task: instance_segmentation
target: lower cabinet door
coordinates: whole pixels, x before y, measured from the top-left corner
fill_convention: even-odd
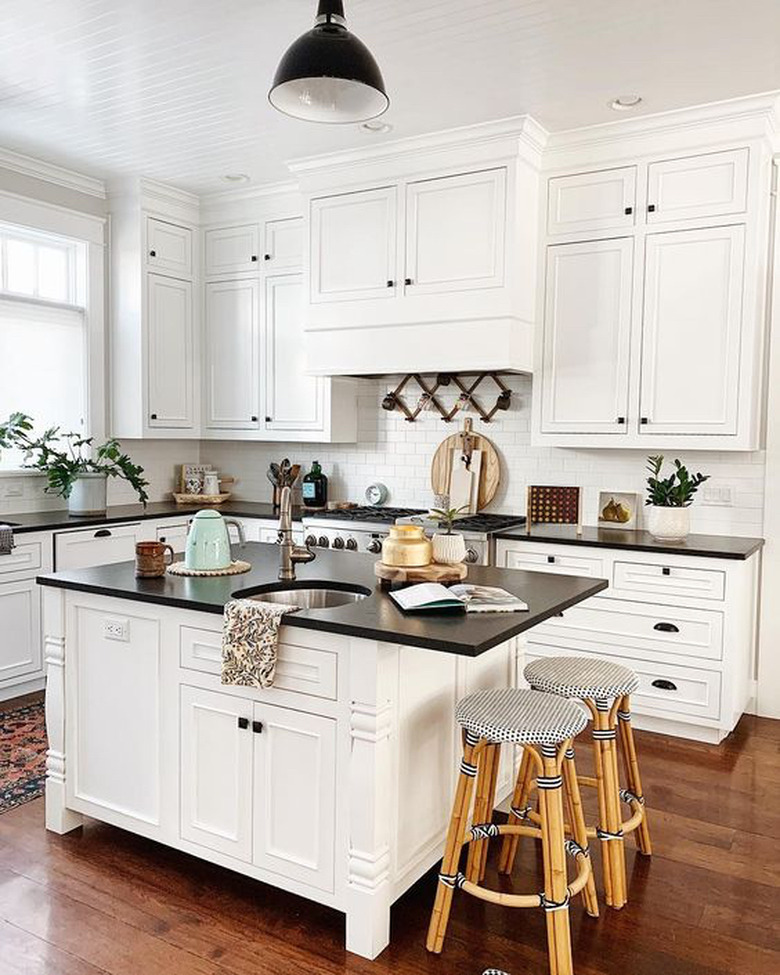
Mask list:
[[[252,783],[251,779],[253,736],[251,729],[252,702],[227,694],[183,685],[181,689],[181,838],[247,862],[252,859]]]
[[[334,889],[335,782],[336,762],[336,723],[333,719],[256,703],[253,717],[254,763],[254,863],[264,869],[327,891]]]
[[[42,668],[40,621],[40,591],[34,579],[0,584],[0,688],[7,682],[35,676]]]

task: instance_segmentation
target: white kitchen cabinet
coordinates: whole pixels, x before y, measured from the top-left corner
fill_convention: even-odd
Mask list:
[[[183,553],[186,547],[186,541],[189,527],[187,521],[177,524],[167,524],[157,526],[155,530],[156,539],[166,544],[170,544],[176,554]]]
[[[187,840],[247,862],[252,859],[252,755],[254,734],[251,729],[252,702],[229,694],[193,687],[181,686],[181,837]]]
[[[141,522],[132,524],[113,525],[74,531],[54,532],[55,554],[55,566],[57,571],[71,570],[116,563],[135,559],[135,543],[147,537],[148,531]]]
[[[259,283],[254,279],[241,279],[224,282],[207,282],[205,288],[205,334],[204,339],[205,425],[210,432],[240,430],[255,431],[259,430],[260,363]]]
[[[744,213],[747,207],[749,149],[742,148],[734,150],[708,153],[651,163],[648,167],[647,206],[647,220],[648,224],[698,218],[709,218]]]
[[[147,216],[146,225],[146,262],[151,269],[190,279],[193,269],[193,232],[190,228],[179,225],[174,222]]]
[[[637,167],[631,166],[556,177],[548,180],[547,233],[551,235],[570,233],[589,233],[630,228],[635,224]]]
[[[274,219],[265,221],[265,244],[263,257],[267,270],[273,273],[283,269],[300,269],[303,263],[304,243],[304,231],[303,220],[300,216],[289,218]]]
[[[630,349],[632,322],[633,239],[622,238],[555,245],[548,247],[545,290],[545,322],[542,364],[542,431],[547,432],[599,432],[625,439],[628,429]]]
[[[207,276],[222,276],[256,271],[260,257],[260,228],[257,223],[224,227],[206,230],[204,236],[205,272]]]
[[[660,434],[712,435],[737,433],[743,305],[744,249],[744,225],[647,235],[640,391],[640,434],[649,437]]]
[[[490,170],[412,182],[406,185],[405,235],[406,239],[405,292],[407,296],[500,287],[504,279],[506,204],[506,168]]]
[[[168,429],[193,429],[195,424],[193,383],[194,379],[194,331],[191,282],[172,278],[157,274],[149,274],[147,281],[148,322],[149,424],[153,427]]]
[[[40,591],[34,579],[0,583],[0,679],[0,699],[4,696],[2,692],[23,679],[30,679],[42,673],[42,662],[40,606]]]
[[[398,192],[394,185],[379,188],[312,199],[310,213],[310,301],[314,303],[394,298],[398,284],[396,247]]]
[[[253,715],[254,763],[254,830],[253,861],[257,866],[331,892],[334,886],[334,862],[336,754],[336,721],[331,718],[255,702]]]

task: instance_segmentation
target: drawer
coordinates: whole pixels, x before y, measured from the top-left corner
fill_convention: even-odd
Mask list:
[[[279,643],[277,657],[277,664],[273,689],[287,691],[332,700],[337,698],[337,654],[325,650],[312,648],[296,643],[294,633],[290,639]],[[182,625],[180,629],[180,660],[182,668],[217,675],[221,674],[221,632]]]
[[[16,538],[16,545],[8,555],[0,555],[0,578],[10,574],[28,573],[33,574],[42,567],[42,542],[21,543]]]
[[[607,654],[632,652],[646,660],[658,660],[669,654],[718,661],[723,656],[723,614],[717,611],[653,605],[645,603],[610,599],[594,598],[566,609],[562,617],[550,619],[528,632],[530,642],[551,642],[575,650],[587,644]]]
[[[631,708],[639,713],[671,719],[681,716],[717,720],[720,716],[721,685],[722,677],[721,672],[645,661],[629,656],[614,657],[609,658],[634,670],[639,678],[639,687],[631,698]],[[599,656],[586,652],[578,652],[552,645],[535,644],[528,647],[526,655],[527,661],[547,656]]]
[[[614,563],[613,585],[614,589],[690,599],[705,599],[722,601],[725,597],[725,571],[645,563],[637,561],[620,560]]]
[[[55,533],[55,563],[57,571],[77,569],[126,561],[134,559],[136,542],[144,538],[153,529],[137,524],[115,525],[71,532]]]
[[[596,558],[592,558],[574,555],[531,551],[527,551],[522,548],[504,550],[502,565],[507,568],[520,569],[570,575],[603,577],[603,560]]]

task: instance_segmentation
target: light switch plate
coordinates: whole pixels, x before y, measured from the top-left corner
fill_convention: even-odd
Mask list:
[[[729,485],[709,485],[702,488],[702,504],[712,506],[733,506],[733,488]]]
[[[129,642],[129,622],[127,619],[113,618],[104,619],[104,625],[103,630],[105,638],[124,642]]]

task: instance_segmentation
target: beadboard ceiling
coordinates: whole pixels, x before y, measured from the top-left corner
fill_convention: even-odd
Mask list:
[[[349,25],[373,50],[383,70],[392,102],[387,119],[395,127],[391,137],[370,135],[357,127],[319,126],[282,117],[269,107],[265,96],[279,56],[292,39],[311,26],[316,0],[1,0],[0,5],[0,145],[102,178],[123,174],[141,174],[201,193],[225,188],[221,175],[243,171],[260,183],[286,178],[286,159],[528,112],[551,131],[616,119],[606,103],[615,95],[637,92],[645,97],[641,111],[652,112],[780,88],[780,2],[771,0],[345,0]]]

